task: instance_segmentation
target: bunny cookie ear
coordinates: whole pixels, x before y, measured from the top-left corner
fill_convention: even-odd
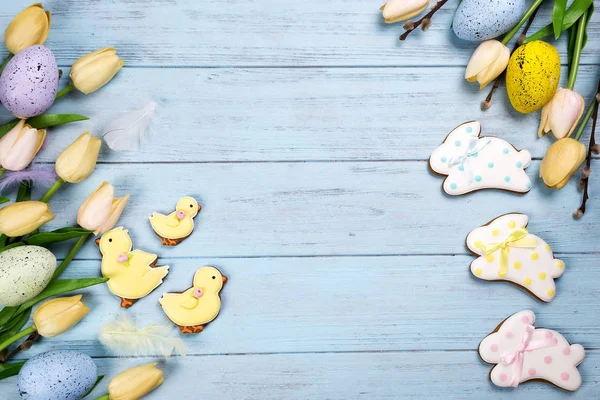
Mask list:
[[[465,133],[473,137],[478,137],[481,132],[481,124],[477,121],[468,121],[458,126],[451,131],[447,138],[447,140],[454,137],[459,135],[461,136],[465,134]]]

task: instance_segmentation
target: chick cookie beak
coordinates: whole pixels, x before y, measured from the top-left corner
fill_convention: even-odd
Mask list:
[[[202,210],[202,206],[200,205],[199,204],[197,208],[199,212],[200,211]]]
[[[225,283],[229,280],[228,279],[226,276],[222,275],[222,282]]]
[[[95,241],[96,244],[99,245],[100,245],[101,238],[100,240],[100,238],[96,238]]]

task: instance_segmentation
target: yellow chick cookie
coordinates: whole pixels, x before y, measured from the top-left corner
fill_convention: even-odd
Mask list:
[[[219,270],[213,267],[207,266],[197,270],[194,276],[192,287],[181,293],[166,293],[162,295],[159,301],[168,318],[177,325],[182,333],[198,333],[202,331],[206,325],[215,319],[219,313],[221,306],[220,292],[227,279]]]
[[[169,272],[169,266],[156,266],[157,255],[148,253],[141,250],[132,250],[132,242],[127,230],[119,227],[105,233],[102,237],[96,240],[102,256],[101,270],[103,277],[109,278],[107,284],[111,292],[121,298],[121,307],[129,308],[139,299],[145,297],[158,287]]]
[[[176,206],[176,210],[168,215],[165,215],[155,212],[149,218],[151,224],[154,231],[162,240],[162,245],[175,246],[192,234],[194,227],[194,223],[193,219],[202,208],[194,198],[187,196],[180,199]]]

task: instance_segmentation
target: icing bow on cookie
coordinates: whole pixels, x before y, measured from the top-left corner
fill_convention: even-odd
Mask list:
[[[533,333],[535,330],[534,326],[528,325],[523,335],[520,343],[516,350],[504,354],[502,358],[502,363],[507,366],[514,364],[514,369],[510,385],[513,387],[517,387],[520,381],[524,360],[524,353],[544,348],[550,347],[555,345],[555,341],[550,338],[539,340],[532,340]]]
[[[457,165],[462,165],[465,173],[470,184],[473,180],[473,172],[469,159],[473,156],[482,150],[486,146],[491,142],[491,139],[485,139],[480,140],[476,137],[470,137],[467,142],[466,150],[463,154],[452,157],[447,164],[451,167]]]
[[[529,231],[523,227],[514,230],[509,234],[505,240],[499,243],[492,243],[487,246],[483,246],[483,250],[486,255],[488,255],[500,249],[501,250],[500,265],[500,270],[499,272],[500,276],[505,276],[508,271],[508,267],[509,263],[508,259],[509,255],[509,247],[528,248],[535,248],[537,244],[536,239],[532,237],[527,237]]]

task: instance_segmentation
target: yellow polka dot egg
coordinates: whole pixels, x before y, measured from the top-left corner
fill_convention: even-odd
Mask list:
[[[513,52],[510,58],[506,74],[506,86],[510,102],[517,111],[527,114],[540,109],[551,100],[555,93],[560,79],[560,58],[557,50],[551,45],[543,41],[538,40],[523,45]]]

